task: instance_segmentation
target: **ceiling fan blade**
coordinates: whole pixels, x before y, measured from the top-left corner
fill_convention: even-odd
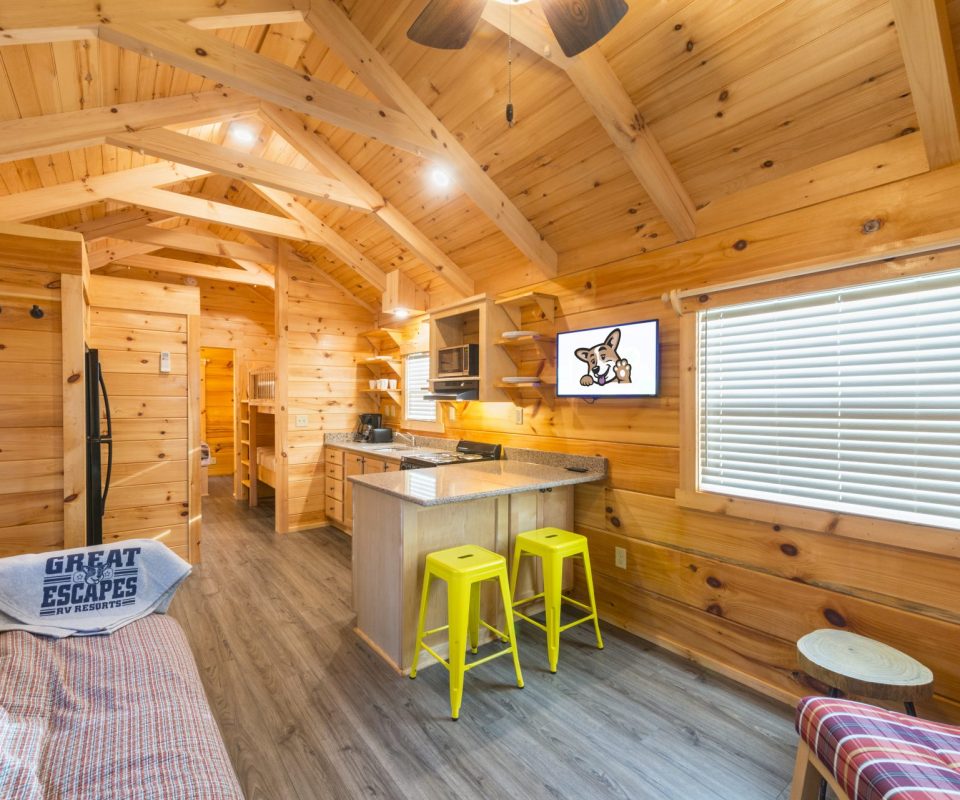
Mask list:
[[[407,37],[413,41],[425,46],[442,49],[460,49],[465,46],[477,25],[486,4],[486,0],[431,0],[407,31]]]
[[[625,0],[543,0],[542,5],[545,16],[566,57],[573,57],[597,42],[613,29],[629,9]]]

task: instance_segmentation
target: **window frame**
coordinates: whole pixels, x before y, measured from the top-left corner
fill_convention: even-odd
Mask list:
[[[835,289],[884,281],[896,278],[957,269],[960,264],[955,260],[949,266],[942,263],[927,269],[907,263],[893,274],[879,273],[875,264],[728,290],[685,300],[682,306],[683,314],[679,322],[680,379],[679,384],[680,436],[680,478],[675,500],[679,506],[697,511],[768,523],[775,533],[788,527],[952,557],[960,557],[960,531],[948,528],[837,511],[821,510],[810,506],[750,498],[704,490],[699,487],[700,432],[699,383],[699,312],[759,300],[783,298],[815,291]]]
[[[412,356],[426,355],[428,362],[428,376],[429,374],[429,361],[431,354],[429,350],[416,350],[403,354],[401,358],[403,386],[402,409],[402,424],[404,429],[428,432],[445,432],[439,402],[434,401],[436,412],[436,420],[432,421],[412,419],[407,416],[408,410],[408,398],[409,385],[407,377],[407,359]]]

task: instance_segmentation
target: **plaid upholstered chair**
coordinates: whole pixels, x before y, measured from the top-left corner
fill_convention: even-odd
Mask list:
[[[840,800],[956,800],[960,795],[960,728],[940,724],[846,700],[820,697],[808,697],[797,708],[796,725],[800,738],[790,800],[815,800],[818,796],[821,776]]]

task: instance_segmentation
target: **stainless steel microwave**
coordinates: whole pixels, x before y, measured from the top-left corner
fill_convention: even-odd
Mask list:
[[[479,376],[479,347],[476,343],[457,346],[440,348],[438,352],[437,377],[442,378]]]

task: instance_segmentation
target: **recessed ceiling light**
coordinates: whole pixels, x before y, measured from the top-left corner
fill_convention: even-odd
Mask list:
[[[453,182],[450,174],[440,167],[433,167],[430,172],[430,178],[433,184],[437,187],[443,189],[449,188]]]
[[[402,307],[398,307],[393,310],[393,314],[395,318],[400,319],[407,319],[410,315],[410,311],[406,308]]]
[[[234,123],[229,127],[229,137],[234,141],[240,144],[247,145],[253,144],[257,138],[256,132],[250,127],[246,125]]]

